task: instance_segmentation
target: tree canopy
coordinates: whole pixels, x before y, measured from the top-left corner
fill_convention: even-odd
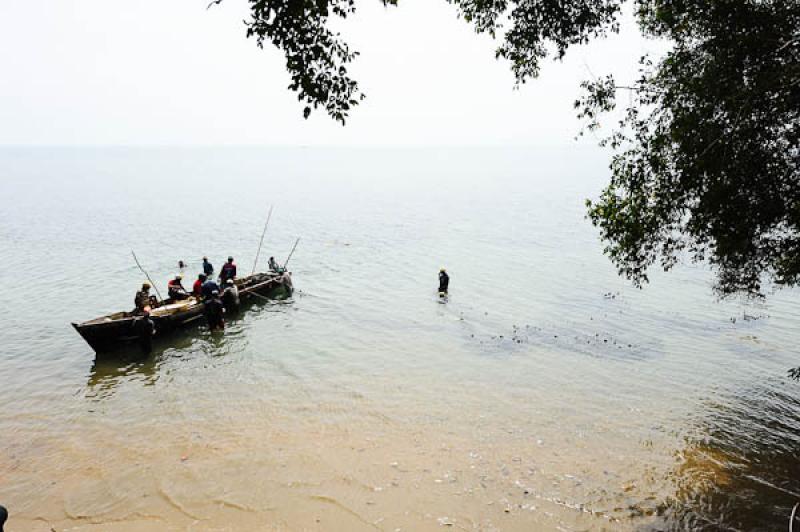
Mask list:
[[[601,233],[606,253],[621,273],[639,287],[648,280],[647,270],[655,265],[667,270],[684,258],[710,263],[717,273],[716,288],[721,295],[737,294],[762,295],[766,286],[793,286],[800,280],[800,174],[799,170],[800,54],[800,1],[788,0],[447,0],[478,33],[487,33],[498,39],[497,57],[508,61],[519,84],[537,76],[546,57],[562,58],[570,48],[618,31],[624,5],[632,5],[642,34],[667,41],[669,48],[664,56],[641,58],[638,79],[621,87],[612,76],[586,81],[575,109],[590,130],[596,129],[607,112],[615,110],[619,91],[630,93],[620,121],[602,143],[613,148],[610,183],[596,200],[587,202],[588,216]],[[319,106],[341,124],[364,96],[346,68],[358,56],[330,26],[331,17],[345,18],[355,12],[355,0],[249,0],[252,13],[246,31],[261,46],[268,41],[283,51],[292,81],[290,87],[304,103],[304,117]],[[366,0],[395,5],[398,0]]]

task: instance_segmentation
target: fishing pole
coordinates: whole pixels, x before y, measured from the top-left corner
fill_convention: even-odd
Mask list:
[[[254,274],[256,269],[258,260],[262,246],[264,237],[272,214],[273,206],[270,206],[270,208],[267,219],[262,232],[261,238],[256,256],[251,274]]]
[[[157,287],[148,274],[141,265],[134,251],[132,249],[131,252],[136,263],[139,268],[146,277],[150,283],[153,288],[154,288],[159,299],[163,302],[163,299]]]
[[[288,257],[283,266],[284,270],[286,270],[287,265],[293,254],[300,240],[300,238],[298,237]]]

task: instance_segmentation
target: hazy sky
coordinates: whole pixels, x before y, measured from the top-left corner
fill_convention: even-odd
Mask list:
[[[620,36],[569,52],[566,62],[548,62],[540,77],[516,91],[508,64],[494,59],[495,43],[486,36],[477,36],[444,0],[402,0],[397,8],[384,8],[378,0],[359,0],[357,16],[344,24],[343,33],[362,54],[352,69],[368,98],[354,112],[344,129],[317,111],[308,121],[302,119],[302,106],[287,88],[289,80],[281,53],[270,46],[262,50],[244,36],[245,0],[225,0],[222,5],[206,11],[207,0],[42,0],[37,2],[6,0],[0,3],[0,144],[120,144],[479,145],[513,144],[518,145],[569,144],[579,129],[572,107],[580,80],[614,71],[629,79],[637,57],[656,45],[640,39],[631,23],[626,23]]]

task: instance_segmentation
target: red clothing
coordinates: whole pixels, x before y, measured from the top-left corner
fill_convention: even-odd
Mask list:
[[[237,272],[235,263],[230,262],[226,262],[222,267],[220,277],[223,281],[227,279],[232,279],[236,277]]]
[[[202,280],[198,279],[194,282],[193,287],[193,295],[200,297],[202,293]]]

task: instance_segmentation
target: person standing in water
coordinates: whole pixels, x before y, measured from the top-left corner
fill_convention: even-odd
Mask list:
[[[149,354],[152,350],[152,345],[153,337],[155,334],[155,325],[150,316],[149,308],[145,308],[141,316],[136,318],[133,323],[133,327],[138,339],[141,350],[145,354]]]
[[[225,326],[224,317],[225,310],[224,305],[220,298],[219,291],[214,289],[210,298],[205,303],[205,312],[209,329],[210,331],[223,330]]]
[[[441,268],[439,274],[439,290],[440,295],[448,295],[449,282],[450,278],[445,269],[446,268]]]
[[[224,285],[225,282],[229,279],[234,279],[237,274],[237,269],[236,265],[232,256],[228,256],[228,260],[222,267],[219,276],[220,283]]]
[[[208,278],[212,277],[214,269],[213,265],[209,262],[207,257],[205,256],[204,255],[202,264],[204,273]]]
[[[227,312],[231,312],[239,307],[240,303],[239,292],[237,287],[232,279],[228,279],[225,283],[223,292],[221,296],[221,299]]]

